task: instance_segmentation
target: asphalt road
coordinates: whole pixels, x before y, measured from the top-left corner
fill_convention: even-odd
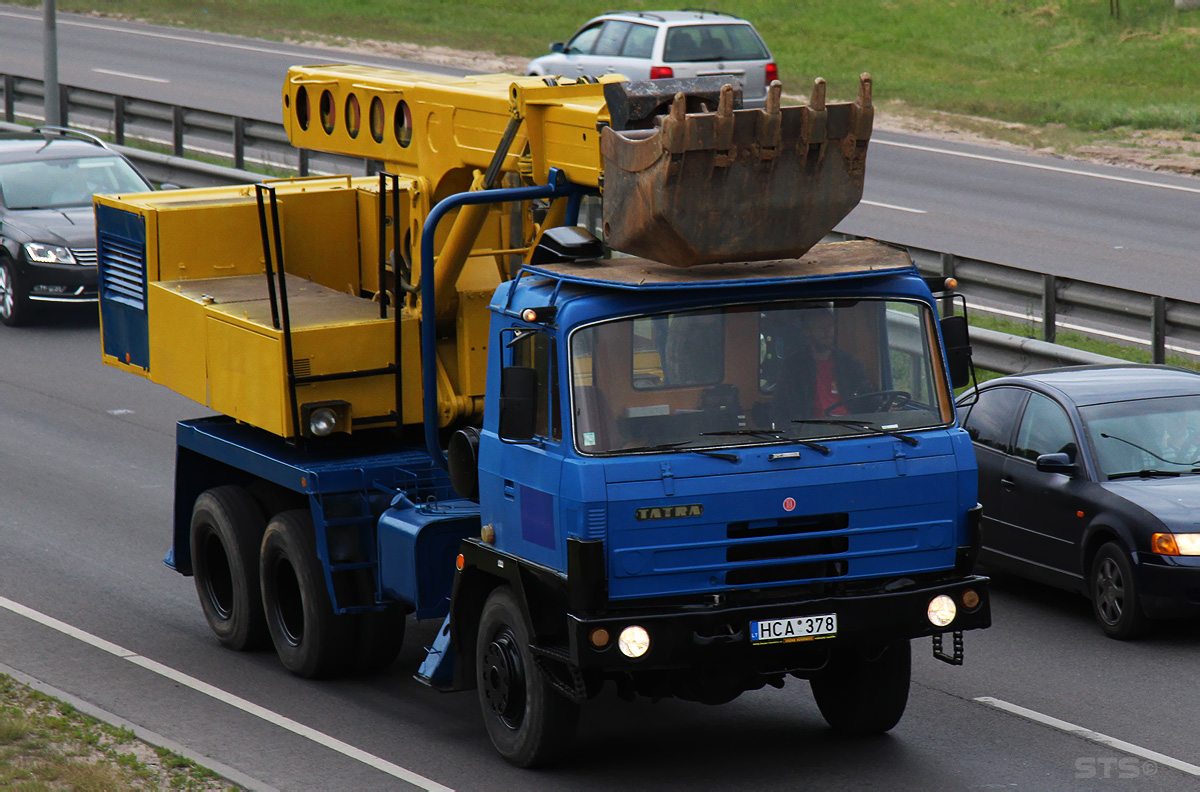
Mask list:
[[[313,790],[425,788],[486,789],[792,789],[801,787],[870,789],[1200,789],[1200,692],[1195,684],[1196,624],[1169,625],[1152,639],[1130,645],[1101,637],[1082,599],[1018,581],[997,582],[993,629],[968,635],[966,665],[956,669],[932,660],[925,642],[915,644],[914,683],[907,716],[889,736],[868,740],[838,740],[829,735],[804,683],[749,694],[722,708],[669,701],[629,705],[606,695],[586,707],[577,749],[565,767],[536,773],[513,770],[493,755],[472,694],[437,695],[411,680],[437,625],[412,623],[405,651],[389,673],[373,678],[314,683],[290,677],[271,653],[237,654],[220,648],[204,623],[191,582],[162,567],[170,522],[174,420],[203,414],[203,408],[148,382],[101,366],[94,313],[62,310],[41,327],[0,332],[0,662],[230,767],[264,787]],[[927,214],[867,204],[846,221],[850,229],[888,239],[911,232],[913,244],[936,249],[943,234],[985,246],[990,238],[1070,258],[1073,267],[1104,260],[1115,274],[1147,281],[1120,258],[1134,240],[1139,259],[1169,269],[1187,263],[1187,221],[1197,216],[1196,194],[888,145],[888,140],[1057,167],[1064,163],[886,135],[873,147],[867,199]],[[278,92],[278,74],[254,88],[250,52],[242,50],[235,77],[204,77],[214,100]],[[185,42],[171,40],[156,71],[174,92],[227,54],[193,61]],[[10,13],[30,17],[33,11],[0,6],[0,71],[7,71],[21,32]],[[1090,210],[1110,203],[1138,212],[1137,235],[1114,220],[1085,222]],[[119,71],[136,67],[110,50],[85,49],[79,60]],[[1047,180],[1044,203],[1030,201],[1027,181]],[[1097,169],[1142,181],[1175,179],[1114,169]],[[280,72],[295,57],[270,55],[263,68]],[[23,69],[40,69],[40,51],[17,56]],[[917,162],[914,171],[888,158],[892,150]],[[937,176],[926,188],[910,179],[911,172]],[[1162,217],[1158,233],[1141,227]],[[1016,715],[996,702],[1030,710]],[[63,81],[75,80],[64,61]]]

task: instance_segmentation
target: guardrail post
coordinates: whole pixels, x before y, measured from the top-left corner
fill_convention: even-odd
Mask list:
[[[1050,343],[1055,343],[1056,335],[1057,309],[1057,277],[1052,274],[1044,274],[1043,279],[1043,303],[1042,307],[1043,321],[1043,340]]]
[[[13,123],[15,118],[15,101],[16,79],[13,75],[6,74],[3,79],[4,101],[4,118],[6,122]]]
[[[951,253],[940,253],[942,278],[955,278],[956,262],[956,256]],[[942,316],[948,316],[954,313],[954,305],[952,297],[945,297],[942,302],[941,311]]]
[[[245,127],[245,119],[241,117],[233,117],[233,124],[234,167],[238,169],[244,169]]]
[[[1152,362],[1158,364],[1165,363],[1165,343],[1167,334],[1165,297],[1160,295],[1151,296],[1152,303],[1151,322],[1152,356]]]
[[[114,125],[114,136],[116,145],[125,145],[125,140],[126,108],[127,97],[114,94],[113,99]]]
[[[59,84],[59,119],[54,119],[46,118],[46,123],[51,125],[69,126],[70,86]]]
[[[182,106],[174,105],[172,111],[173,152],[175,156],[180,157],[184,156],[184,110]]]
[[[309,150],[305,149],[300,149],[299,152],[298,175],[302,177],[309,175]]]

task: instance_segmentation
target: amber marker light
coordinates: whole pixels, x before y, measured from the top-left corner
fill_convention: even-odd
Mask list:
[[[465,556],[461,553],[457,555],[455,563],[456,569],[461,572],[465,565]]]
[[[974,589],[967,589],[962,594],[961,600],[963,604],[963,606],[969,610],[976,608],[980,602],[980,596]]]
[[[947,277],[944,283],[946,290],[951,291],[955,290],[958,286],[958,282],[956,278],[951,277]]]
[[[1200,534],[1195,533],[1183,534],[1161,533],[1153,533],[1151,543],[1152,549],[1155,554],[1177,556],[1195,556],[1200,555]]]
[[[530,307],[521,312],[521,319],[527,322],[536,322],[538,317],[536,311]]]
[[[589,639],[592,645],[597,649],[601,649],[608,645],[610,640],[610,635],[607,629],[603,628],[595,628],[590,632]]]

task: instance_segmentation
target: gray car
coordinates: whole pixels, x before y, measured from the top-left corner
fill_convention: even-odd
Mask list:
[[[529,62],[527,73],[534,76],[597,77],[607,74],[621,74],[632,80],[726,76],[743,89],[743,108],[764,107],[767,86],[778,77],[778,69],[768,49],[751,23],[735,16],[711,11],[657,11],[653,12],[613,12],[591,19],[566,44],[559,42],[551,45],[551,53]]]
[[[0,133],[0,322],[12,326],[30,323],[39,304],[97,302],[96,232],[92,200],[93,193],[131,193],[152,190],[152,186],[124,156],[88,134],[56,127],[40,127],[27,132]]]

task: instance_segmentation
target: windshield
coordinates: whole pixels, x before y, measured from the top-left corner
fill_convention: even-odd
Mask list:
[[[769,57],[765,47],[751,26],[744,24],[720,24],[716,25],[697,25],[672,27],[668,30],[663,57],[664,62],[691,62],[765,60]]]
[[[93,194],[140,192],[150,189],[126,161],[117,156],[108,156],[4,163],[0,165],[0,186],[5,204],[9,209],[20,210],[92,205]]]
[[[1134,400],[1081,407],[1080,412],[1101,473],[1108,477],[1147,472],[1181,473],[1200,472],[1200,395],[1181,396]]]
[[[777,443],[886,432],[899,433],[947,424],[952,420],[948,391],[935,345],[931,310],[919,303],[894,300],[851,300],[830,302],[794,301],[741,305],[612,320],[575,330],[570,341],[573,391],[574,439],[579,452],[597,454],[645,451],[666,445],[681,451],[725,445]]]

